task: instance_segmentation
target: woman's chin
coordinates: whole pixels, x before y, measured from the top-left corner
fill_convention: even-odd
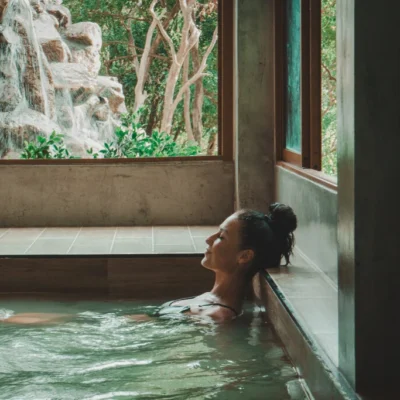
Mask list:
[[[201,260],[201,264],[204,268],[208,269],[212,269],[210,265],[210,262],[207,255],[204,255],[203,259]]]

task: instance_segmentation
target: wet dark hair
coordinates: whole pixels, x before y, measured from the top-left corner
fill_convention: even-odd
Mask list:
[[[293,232],[297,227],[297,218],[292,208],[286,205],[278,203],[270,204],[268,215],[257,211],[244,209],[237,212],[237,216],[241,224],[241,249],[252,249],[255,254],[251,267],[251,273],[254,274],[260,270],[266,268],[279,266],[283,257],[288,265],[290,261],[290,257],[293,253],[294,241],[294,236]]]

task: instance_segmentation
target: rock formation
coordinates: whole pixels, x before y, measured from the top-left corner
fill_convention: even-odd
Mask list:
[[[97,24],[88,21],[72,24],[70,11],[60,4],[60,0],[0,0],[0,158],[14,158],[22,148],[24,140],[34,140],[37,135],[49,136],[52,131],[64,134],[67,147],[77,156],[85,156],[87,148],[99,149],[104,141],[112,140],[114,129],[118,124],[120,115],[126,111],[122,86],[114,77],[98,76],[100,68],[101,30]]]

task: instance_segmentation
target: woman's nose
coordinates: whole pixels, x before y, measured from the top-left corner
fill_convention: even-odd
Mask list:
[[[206,244],[210,245],[211,246],[215,240],[215,239],[218,235],[218,233],[216,233],[214,234],[209,236],[206,240]]]

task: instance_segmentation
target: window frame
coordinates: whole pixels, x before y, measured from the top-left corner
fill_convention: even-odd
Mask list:
[[[167,162],[214,161],[233,161],[234,108],[234,53],[235,49],[234,44],[234,21],[235,13],[233,0],[219,0],[218,3],[218,131],[217,135],[218,139],[218,155],[212,156],[145,157],[135,158],[93,159],[88,158],[76,159],[27,160],[19,159],[0,159],[0,166],[5,165],[75,165],[83,164],[87,165],[116,164],[152,163]]]
[[[288,0],[274,0],[274,59],[275,143],[276,159],[277,165],[290,170],[330,188],[337,190],[337,179],[321,172],[322,165],[321,104],[321,0],[301,0],[301,99],[301,154],[286,148],[285,113],[285,104],[286,96],[285,92],[286,80],[286,31],[287,21],[285,9]]]

